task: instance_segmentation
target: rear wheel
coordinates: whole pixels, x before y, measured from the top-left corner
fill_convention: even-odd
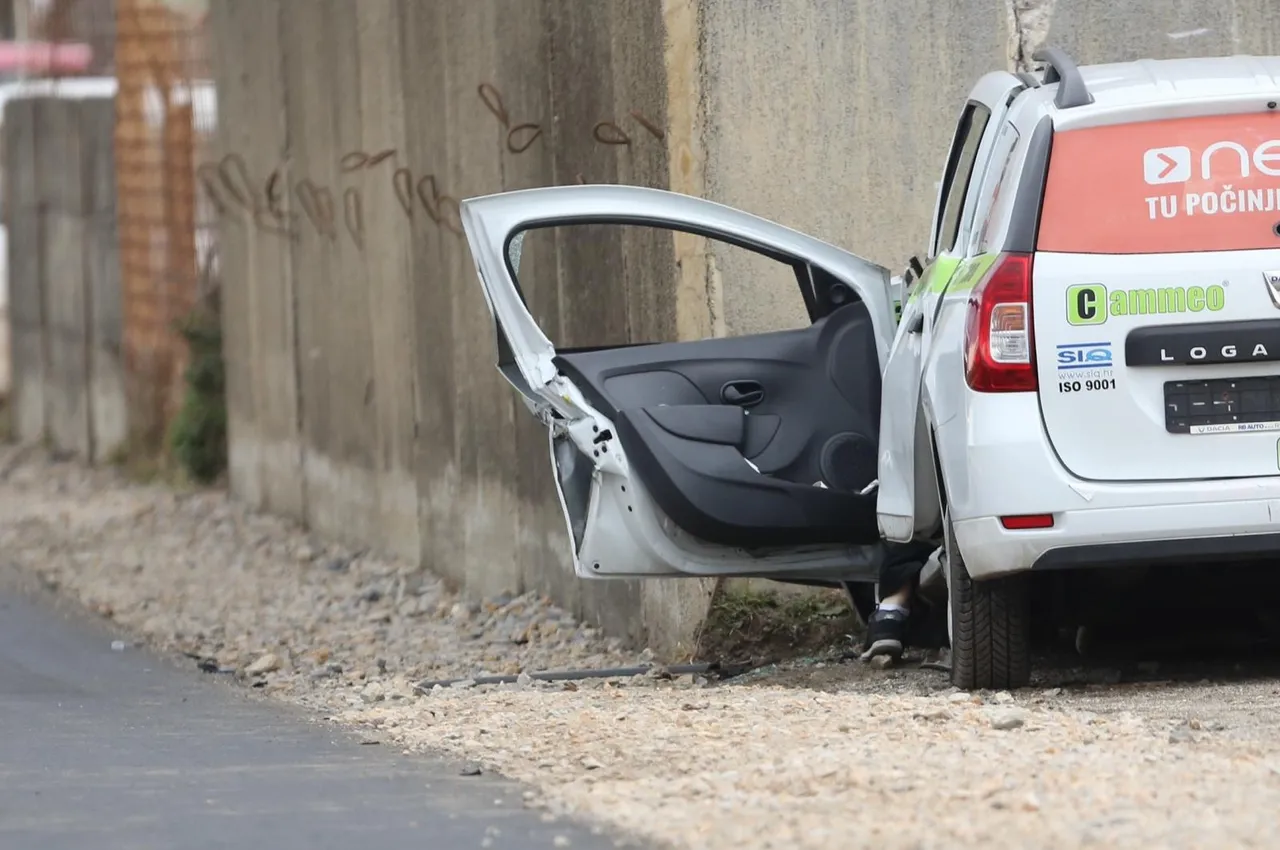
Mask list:
[[[956,543],[949,517],[945,517],[945,523],[951,634],[951,679],[953,684],[964,689],[1013,689],[1026,686],[1030,678],[1030,626],[1028,584],[1024,575],[978,581],[971,579]]]

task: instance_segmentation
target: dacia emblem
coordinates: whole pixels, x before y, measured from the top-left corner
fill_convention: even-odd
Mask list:
[[[1275,306],[1280,308],[1280,271],[1264,271],[1263,275],[1267,290]]]

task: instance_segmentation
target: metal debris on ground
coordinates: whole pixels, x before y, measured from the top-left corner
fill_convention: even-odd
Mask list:
[[[519,684],[525,685],[535,681],[554,682],[569,682],[593,679],[627,678],[642,677],[666,679],[689,675],[711,675],[722,681],[739,676],[755,668],[751,663],[725,664],[718,661],[679,665],[644,665],[631,667],[535,672],[524,672],[514,675],[482,676],[421,682],[416,687],[417,692],[426,693],[437,687],[454,689],[488,685]]]

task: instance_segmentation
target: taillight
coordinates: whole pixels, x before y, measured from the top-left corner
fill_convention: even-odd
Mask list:
[[[983,279],[975,286],[969,298],[964,340],[964,362],[966,382],[973,390],[981,392],[1010,392],[1037,391],[1038,384],[1035,368],[1031,307],[1032,255],[1007,253],[999,256]]]
[[[1022,530],[1052,528],[1054,524],[1054,518],[1052,514],[1035,514],[1033,515],[1017,515],[1000,517],[1000,522],[1005,529],[1012,530]]]

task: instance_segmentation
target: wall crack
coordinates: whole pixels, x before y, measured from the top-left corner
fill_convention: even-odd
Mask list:
[[[1046,41],[1049,31],[1051,18],[1056,0],[1007,0],[1007,8],[1009,27],[1008,66],[1011,72],[1033,71],[1035,64],[1032,58],[1034,54]]]

